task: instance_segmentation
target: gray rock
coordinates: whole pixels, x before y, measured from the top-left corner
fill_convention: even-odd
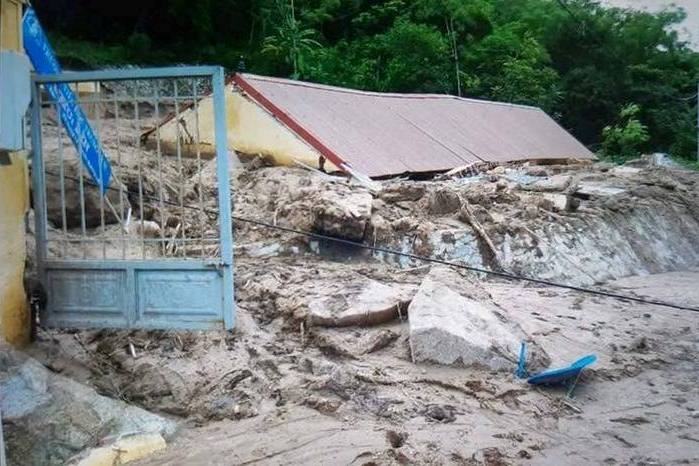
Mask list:
[[[586,198],[605,197],[613,196],[624,193],[627,190],[617,187],[598,182],[581,182],[575,192],[576,194]]]
[[[570,187],[573,178],[569,175],[556,175],[544,178],[524,186],[523,189],[530,191],[543,192],[548,192],[563,191]]]
[[[517,324],[508,320],[504,313],[493,304],[488,295],[475,281],[469,280],[449,269],[439,267],[432,269],[420,286],[408,309],[410,326],[410,346],[414,362],[429,362],[438,364],[471,366],[497,370],[514,370],[520,343],[527,337]]]
[[[175,423],[137,407],[130,406],[123,402],[99,395],[96,391],[50,371],[36,361],[17,352],[0,343],[0,407],[3,417],[8,464],[33,464],[52,465],[65,464],[69,458],[84,450],[95,446],[103,438],[136,432],[149,433],[158,433],[164,436],[171,436],[177,427]]]

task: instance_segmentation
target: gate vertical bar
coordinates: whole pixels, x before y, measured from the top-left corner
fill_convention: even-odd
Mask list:
[[[233,263],[232,245],[233,239],[232,220],[232,210],[227,141],[227,131],[224,72],[223,67],[218,67],[215,71],[212,78],[213,87],[216,155],[218,187],[221,265],[223,274],[223,311],[224,325],[226,329],[233,329],[235,316],[232,273]]]
[[[43,283],[43,268],[47,255],[45,192],[44,166],[42,150],[40,84],[33,81],[31,90],[32,94],[31,133],[32,153],[32,174],[35,220],[35,234],[38,274]]]

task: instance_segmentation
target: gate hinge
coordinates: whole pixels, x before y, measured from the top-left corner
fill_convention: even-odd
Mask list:
[[[215,268],[218,272],[219,276],[223,277],[223,269],[226,267],[232,265],[221,261],[216,262],[212,261],[205,264],[209,267]]]

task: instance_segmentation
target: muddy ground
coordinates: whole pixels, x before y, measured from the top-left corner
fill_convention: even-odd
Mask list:
[[[590,462],[597,464],[692,464],[699,461],[699,404],[696,314],[583,295],[568,291],[489,280],[484,282],[489,293],[550,355],[554,366],[564,365],[590,352],[598,355],[600,361],[586,372],[569,400],[564,389],[531,387],[510,373],[412,364],[409,352],[407,322],[398,320],[375,327],[301,330],[288,322],[283,306],[269,304],[270,293],[283,303],[283,290],[301,283],[310,288],[317,273],[351,278],[363,274],[382,280],[416,280],[422,272],[398,273],[380,264],[362,265],[310,260],[280,259],[239,261],[239,283],[264,275],[279,283],[239,288],[236,330],[231,334],[223,332],[192,333],[100,331],[46,332],[31,353],[52,369],[96,387],[99,391],[183,420],[181,431],[167,451],[139,464],[244,464],[257,462],[273,464],[333,463],[338,464],[553,464]],[[667,297],[688,305],[699,303],[699,270],[620,279],[607,287],[637,296]],[[377,334],[395,334],[384,346],[367,353]],[[134,344],[136,357],[131,354],[129,343]]]
[[[370,279],[389,286],[417,289],[431,266],[410,257],[358,250],[246,223],[242,217],[469,265],[572,284],[592,286],[699,307],[699,174],[640,162],[635,166],[614,167],[603,163],[558,165],[521,164],[473,169],[468,173],[444,179],[383,181],[381,193],[372,193],[358,183],[298,168],[266,167],[258,160],[243,168],[232,167],[234,202],[236,325],[234,332],[194,332],[43,329],[28,352],[52,370],[96,388],[99,392],[181,421],[181,428],[166,451],[139,464],[308,464],[530,464],[535,463],[690,464],[699,462],[699,347],[697,314],[460,271],[462,279],[478,281],[482,297],[525,332],[530,342],[545,352],[552,366],[563,366],[586,354],[595,353],[600,360],[585,372],[571,399],[564,389],[533,387],[514,377],[515,364],[503,371],[412,363],[409,342],[409,318],[405,308],[378,323],[313,325],[312,304],[336,297],[352,300],[348,291]],[[136,217],[160,224],[169,238],[177,228],[200,228],[201,217],[176,221],[161,217],[155,204],[139,210],[135,174],[140,154],[135,141],[141,128],[131,127],[120,169]],[[213,162],[205,162],[201,172],[189,162],[184,199],[195,204],[201,192],[208,209],[216,208]],[[158,196],[156,177],[150,176],[146,192]],[[178,201],[178,185],[164,192],[169,200]],[[142,247],[137,242],[127,257],[138,257]],[[206,229],[215,232],[216,221],[208,216]],[[54,222],[50,235],[59,236],[62,226]],[[111,252],[120,253],[120,245],[106,243]],[[67,252],[54,245],[51,253],[60,256]],[[196,255],[197,251],[179,250],[171,254]],[[106,122],[104,132],[114,134]]]

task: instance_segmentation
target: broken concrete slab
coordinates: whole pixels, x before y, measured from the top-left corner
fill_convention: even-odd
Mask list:
[[[345,285],[340,292],[329,290],[327,294],[313,299],[308,303],[308,318],[310,325],[335,327],[376,325],[390,321],[399,317],[416,291],[416,287],[412,285],[393,284],[387,285],[370,279]]]
[[[522,187],[524,190],[540,192],[548,192],[563,191],[570,187],[572,183],[572,176],[568,175],[555,175],[538,180],[537,180]]]
[[[510,320],[492,301],[489,296],[475,280],[469,280],[456,272],[445,267],[435,267],[425,278],[409,306],[410,344],[413,361],[417,363],[426,362],[447,365],[458,365],[496,370],[514,370],[520,343],[527,338],[519,326]]]
[[[587,199],[594,197],[608,197],[623,193],[626,191],[625,189],[608,185],[603,183],[595,182],[581,182],[575,191],[575,195]]]

